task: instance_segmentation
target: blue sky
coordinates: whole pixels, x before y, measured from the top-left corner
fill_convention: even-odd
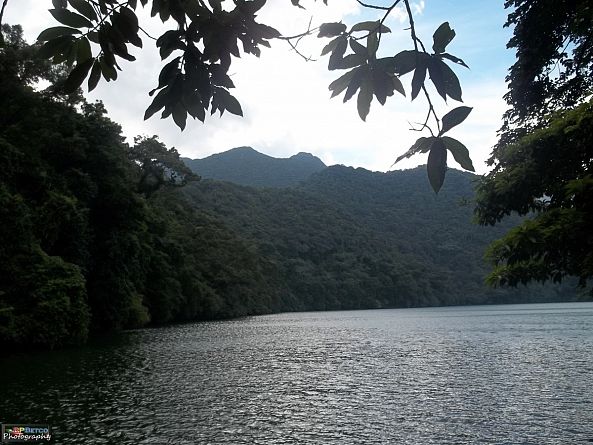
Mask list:
[[[192,120],[183,133],[170,120],[160,121],[156,116],[146,122],[142,120],[144,110],[150,102],[148,91],[154,87],[162,63],[151,41],[145,40],[145,50],[132,52],[139,58],[136,62],[122,64],[124,70],[116,83],[103,83],[87,97],[91,100],[103,100],[112,118],[121,124],[130,141],[137,134],[158,134],[167,145],[176,147],[183,156],[199,158],[245,144],[272,156],[287,157],[302,150],[319,156],[326,164],[342,164],[382,171],[388,170],[397,156],[407,150],[420,134],[409,131],[409,123],[423,120],[427,104],[420,97],[411,104],[409,99],[394,95],[383,108],[375,100],[366,123],[357,116],[355,99],[343,105],[340,98],[329,99],[328,84],[341,74],[327,71],[325,58],[306,63],[283,42],[274,42],[272,49],[264,51],[260,59],[249,56],[234,61],[230,72],[237,87],[232,93],[242,102],[245,118],[229,115],[210,118],[204,124]],[[447,50],[466,61],[471,69],[453,67],[461,79],[465,105],[475,107],[469,119],[450,133],[468,146],[478,173],[487,172],[485,162],[495,141],[501,115],[506,108],[501,96],[506,92],[505,77],[515,55],[505,48],[511,31],[503,28],[506,16],[502,1],[430,0],[412,0],[417,30],[427,47],[431,47],[433,31],[446,20],[458,34]],[[348,25],[377,16],[378,12],[362,9],[355,0],[330,0],[326,8],[321,1],[301,0],[306,10],[293,8],[288,0],[269,0],[260,15],[260,20],[276,27],[287,36],[304,30],[312,16],[313,27],[327,21],[342,21]],[[47,11],[51,6],[51,0],[10,0],[5,15],[5,22],[23,24],[28,40],[33,41],[42,29],[56,24]],[[381,54],[386,56],[412,47],[403,10],[396,10],[388,22],[393,33],[382,40]],[[301,42],[300,50],[317,58],[326,41],[312,37]],[[164,26],[140,12],[146,27],[157,35]],[[400,162],[396,168],[408,168],[426,162],[426,155]],[[434,91],[433,98],[441,115],[457,103],[444,104]],[[410,74],[401,78],[409,94]],[[390,1],[376,0],[375,4],[390,5]],[[459,168],[451,159],[450,167]]]

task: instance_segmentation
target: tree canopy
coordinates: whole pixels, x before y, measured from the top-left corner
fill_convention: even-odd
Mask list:
[[[180,161],[177,151],[165,147],[155,138],[138,137],[132,147],[125,143],[119,125],[109,120],[101,103],[88,104],[82,98],[74,104],[50,92],[37,92],[26,84],[51,75],[50,64],[30,58],[36,51],[23,42],[21,28],[4,25],[5,46],[0,51],[0,165],[3,172],[0,185],[0,345],[30,345],[49,348],[84,342],[89,333],[170,321],[221,318],[279,310],[281,293],[268,275],[269,264],[253,254],[250,244],[234,234],[222,224],[190,208],[180,194],[178,185],[194,177]]]
[[[507,78],[509,89],[505,97],[510,107],[505,114],[499,140],[489,161],[494,169],[479,183],[476,215],[481,224],[494,224],[513,212],[530,216],[523,224],[492,245],[488,255],[497,267],[489,278],[493,284],[514,284],[531,281],[559,280],[568,275],[578,276],[582,285],[586,285],[593,275],[593,216],[591,204],[593,177],[593,105],[590,100],[593,83],[593,8],[588,1],[569,1],[565,2],[510,0],[505,3],[511,10],[507,24],[515,29],[508,46],[517,50],[517,60],[510,70]]]

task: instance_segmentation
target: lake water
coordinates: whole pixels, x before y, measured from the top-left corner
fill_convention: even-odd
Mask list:
[[[0,421],[48,424],[54,428],[54,444],[553,444],[564,445],[593,443],[593,303],[577,303],[282,314],[228,321],[189,324],[127,332],[78,350],[31,354],[20,353],[0,359]]]

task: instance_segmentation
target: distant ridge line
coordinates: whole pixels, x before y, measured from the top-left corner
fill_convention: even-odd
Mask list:
[[[300,152],[288,158],[276,158],[262,153],[248,146],[238,147],[200,159],[181,158],[185,164],[204,179],[213,179],[230,182],[241,185],[256,187],[267,187],[278,188],[293,187],[308,179],[312,174],[320,172],[327,167],[318,157],[306,152]]]

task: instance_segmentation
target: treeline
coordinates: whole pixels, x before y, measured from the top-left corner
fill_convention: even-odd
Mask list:
[[[33,58],[34,50],[23,42],[21,29],[4,27],[6,46],[0,50],[0,296],[0,344],[28,344],[51,347],[84,342],[91,331],[104,331],[172,321],[220,318],[280,310],[279,292],[268,278],[268,262],[254,253],[254,247],[217,222],[187,206],[177,186],[193,178],[180,162],[176,151],[167,149],[154,138],[138,138],[132,146],[125,143],[119,126],[108,119],[101,104],[89,104],[77,96],[59,96],[54,88],[42,92],[34,91],[30,85],[50,77],[59,81],[60,73],[50,66]]]

